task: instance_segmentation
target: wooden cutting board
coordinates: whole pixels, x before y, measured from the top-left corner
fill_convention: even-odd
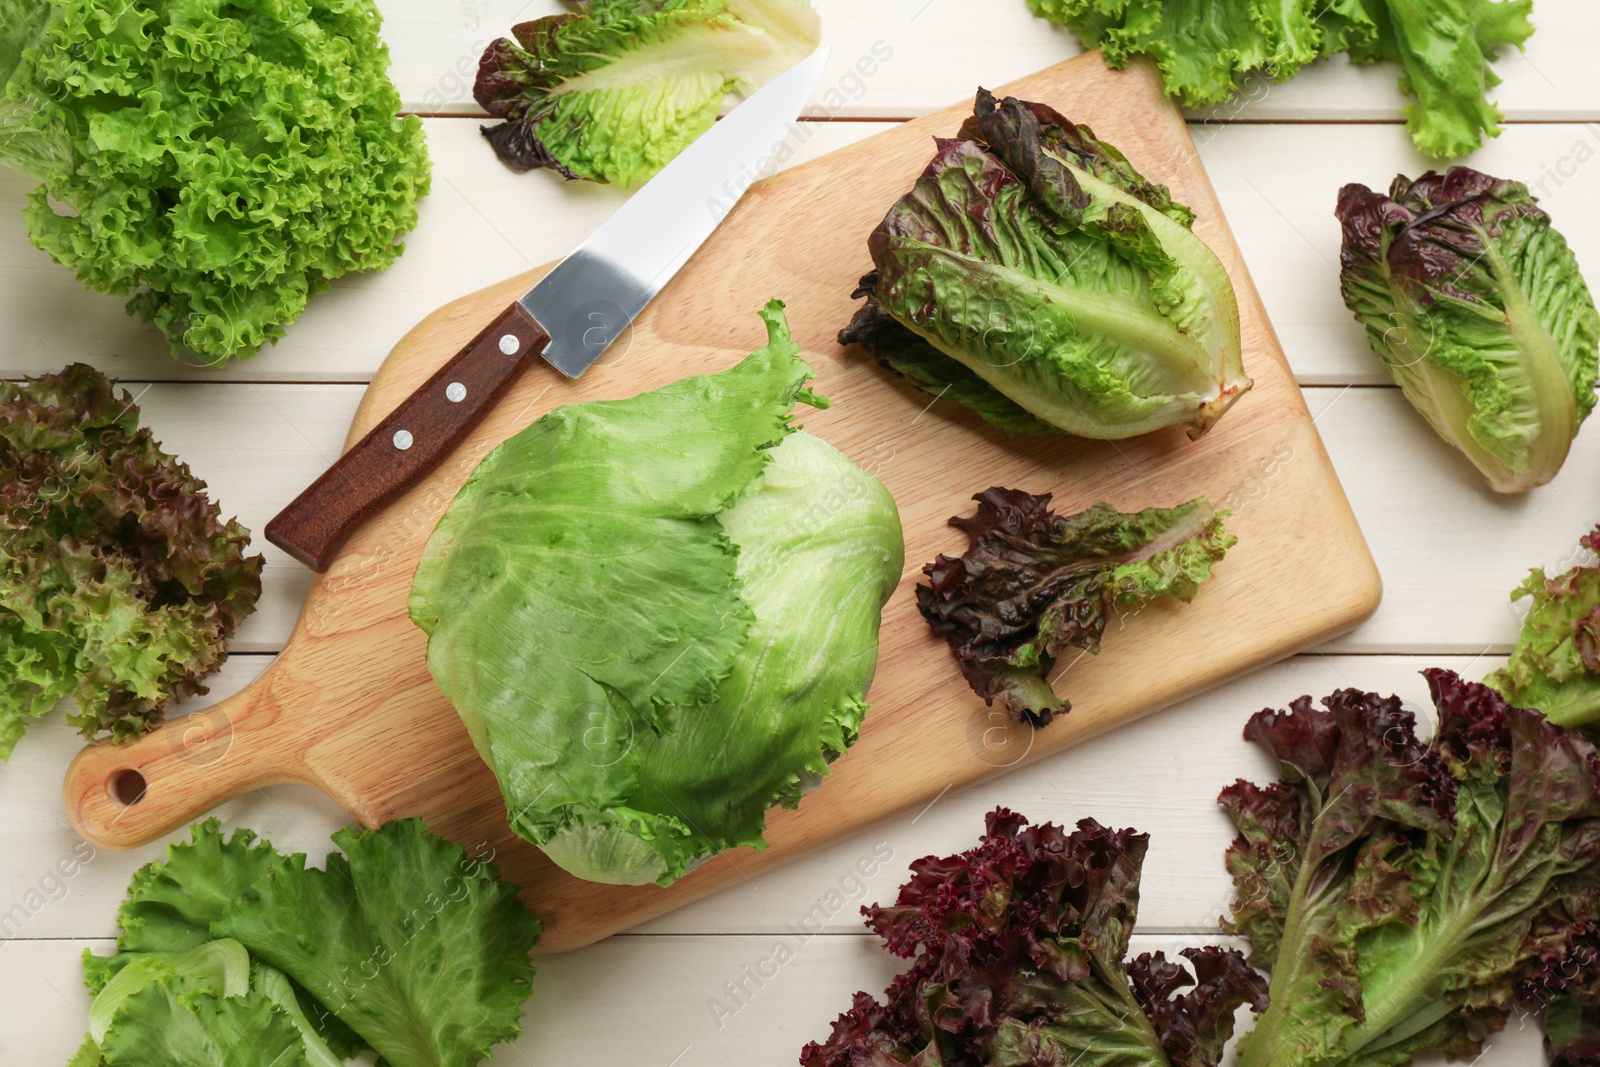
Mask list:
[[[233,697],[126,746],[91,745],[70,766],[64,792],[73,823],[93,844],[129,848],[177,828],[241,791],[272,782],[304,782],[322,789],[365,825],[413,815],[472,849],[486,845],[546,924],[544,951],[569,950],[622,930],[885,818],[1117,726],[1349,628],[1377,607],[1381,581],[1178,113],[1162,96],[1148,67],[1113,73],[1092,53],[1002,88],[1004,93],[1047,102],[1118,146],[1138,168],[1197,211],[1196,229],[1228,266],[1240,303],[1246,367],[1256,386],[1198,443],[1176,429],[1118,443],[1029,438],[1009,441],[959,406],[918,393],[833,339],[855,309],[849,293],[870,263],[864,239],[929,161],[934,135],[951,135],[971,109],[968,100],[757,184],[603,362],[575,383],[542,365],[526,374],[441,469],[360,529],[312,591],[285,651],[257,681]],[[834,407],[802,413],[803,424],[883,479],[900,506],[906,537],[906,573],[884,612],[880,662],[860,740],[798,809],[770,815],[766,851],[737,850],[713,859],[669,888],[603,886],[574,880],[509,832],[496,783],[425,667],[425,636],[407,620],[407,595],[424,540],[468,473],[492,446],[562,403],[632,395],[690,374],[725,370],[765,340],[755,312],[772,295],[786,299],[792,326]],[[951,655],[918,615],[912,591],[925,561],[966,544],[945,519],[972,510],[971,495],[993,484],[1049,493],[1068,511],[1104,499],[1126,510],[1209,496],[1240,540],[1192,606],[1160,602],[1109,628],[1103,653],[1063,664],[1054,683],[1075,704],[1071,714],[1040,731],[1015,725],[970,693]],[[542,272],[533,271],[439,309],[402,340],[372,380],[346,442],[358,439]]]

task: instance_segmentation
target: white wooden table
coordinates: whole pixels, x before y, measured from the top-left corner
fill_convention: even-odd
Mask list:
[[[1398,120],[1397,68],[1356,69],[1336,60],[1214,116],[1194,116],[1196,141],[1381,569],[1388,593],[1376,616],[1351,634],[1100,739],[883,825],[607,942],[541,963],[519,1043],[499,1049],[495,1065],[618,1062],[644,1067],[793,1063],[802,1043],[823,1036],[856,989],[882,990],[897,966],[860,924],[858,905],[891,897],[912,858],[970,847],[988,810],[1003,803],[1037,820],[1074,821],[1087,815],[1151,833],[1138,947],[1207,942],[1230,896],[1221,855],[1232,833],[1213,799],[1236,776],[1271,777],[1269,765],[1238,737],[1246,717],[1263,706],[1348,685],[1397,693],[1426,707],[1420,667],[1443,664],[1475,678],[1498,664],[1518,630],[1508,593],[1532,564],[1559,564],[1599,514],[1600,428],[1587,430],[1555,484],[1513,500],[1493,497],[1466,463],[1437,441],[1390,384],[1337,295],[1335,192],[1347,180],[1385,187],[1394,174],[1425,169]],[[92,294],[26,242],[19,207],[28,183],[0,170],[0,376],[14,378],[84,359],[126,382],[159,438],[208,481],[223,507],[255,531],[335,457],[362,388],[395,340],[427,309],[569,251],[625,194],[503,170],[478,135],[469,83],[482,47],[516,21],[555,9],[553,0],[382,0],[395,75],[408,109],[424,114],[436,179],[406,253],[388,273],[346,279],[317,301],[277,348],[219,373],[173,362],[156,332],[125,316],[119,299]],[[64,1063],[82,1039],[88,1006],[77,959],[85,945],[105,952],[128,876],[161,849],[92,854],[70,829],[59,797],[62,772],[81,742],[56,716],[34,727],[0,774],[0,968],[0,1061],[31,1067]],[[810,112],[821,123],[806,158],[1075,54],[1072,37],[1030,17],[1021,0],[818,0],[833,58]],[[1533,186],[1600,286],[1600,131],[1600,78],[1590,49],[1600,36],[1600,9],[1582,0],[1540,0],[1528,52],[1503,58],[1497,97],[1510,125],[1470,163]],[[212,691],[226,696],[262,671],[285,639],[307,585],[307,573],[268,546],[264,596]],[[285,786],[242,796],[219,811],[226,824],[253,827],[283,849],[321,853],[345,816],[322,795]],[[1480,1062],[1486,1067],[1542,1063],[1537,1032],[1513,1026]],[[880,41],[893,53],[869,80],[845,72]],[[769,963],[780,942],[795,958],[775,969]]]

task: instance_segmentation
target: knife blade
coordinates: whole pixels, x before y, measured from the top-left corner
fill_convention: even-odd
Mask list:
[[[572,379],[592,366],[710,235],[780,148],[821,74],[828,52],[823,48],[764,85],[676,157],[524,295],[510,305],[265,526],[266,539],[318,573],[325,571],[349,532],[439,464],[537,355]]]

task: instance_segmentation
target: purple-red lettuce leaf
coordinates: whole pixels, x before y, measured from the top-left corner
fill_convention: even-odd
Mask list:
[[[1212,948],[1185,950],[1195,975],[1158,953],[1125,959],[1138,908],[1140,870],[1148,838],[1131,830],[1113,831],[1085,818],[1072,833],[1050,823],[1030,827],[1024,818],[1002,808],[988,815],[984,839],[962,855],[917,860],[894,905],[863,908],[869,924],[894,954],[913,961],[878,1001],[863,992],[836,1022],[829,1039],[807,1045],[800,1058],[803,1067],[886,1067],[907,1063],[963,1067],[1068,1063],[1088,1067],[1214,1067],[1232,1031],[1235,1009],[1247,1003],[1259,1012],[1265,1005],[1264,983],[1236,952]]]
[[[1264,789],[1240,782],[1221,797],[1241,832],[1227,858],[1237,888],[1231,927],[1252,938],[1254,963],[1272,971],[1272,1008],[1245,1042],[1240,1067],[1404,1063],[1425,1050],[1470,1056],[1516,1005],[1529,963],[1559,952],[1592,916],[1600,848],[1600,768],[1592,743],[1532,711],[1511,707],[1491,689],[1436,670],[1425,672],[1441,719],[1433,738],[1424,745],[1398,700],[1344,689],[1316,711],[1304,697],[1286,714],[1266,711],[1253,718],[1246,734],[1277,755],[1284,779]]]
[[[953,517],[949,523],[967,534],[970,546],[959,558],[942,555],[923,569],[930,583],[917,586],[918,606],[936,634],[946,638],[973,690],[990,703],[997,700],[1013,714],[1040,727],[1071,706],[1055,694],[1047,678],[1059,655],[1070,646],[1094,653],[1115,607],[1130,608],[1167,594],[1189,602],[1236,539],[1224,533],[1222,518],[1202,498],[1176,507],[1123,513],[1102,502],[1069,517],[1049,510],[1050,496],[994,487],[974,497],[979,506],[974,517]]]

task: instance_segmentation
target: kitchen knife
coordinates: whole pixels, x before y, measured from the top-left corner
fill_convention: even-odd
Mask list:
[[[319,573],[326,569],[344,538],[362,521],[439,464],[536,355],[573,379],[593,365],[706,239],[781,146],[820,76],[828,54],[823,48],[762,87],[690,145],[635,194],[577,248],[487,326],[266,526],[266,539]]]

